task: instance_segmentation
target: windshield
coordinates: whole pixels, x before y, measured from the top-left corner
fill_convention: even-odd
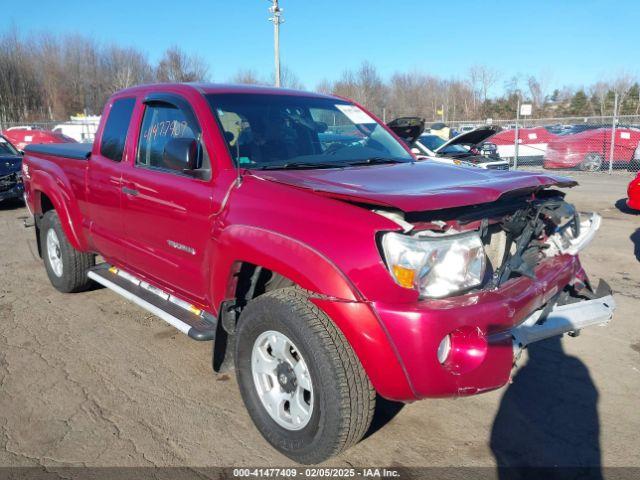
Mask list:
[[[444,145],[446,141],[440,137],[436,135],[422,135],[418,140],[422,145],[432,151],[434,151]],[[469,153],[469,151],[463,147],[459,145],[450,145],[443,150],[438,152],[438,154],[448,153],[450,154]]]
[[[2,137],[0,137],[0,155],[18,155],[18,151],[8,142]]]
[[[413,161],[412,157],[402,145],[378,123],[362,110],[354,105],[342,100],[289,95],[255,94],[214,94],[206,96],[222,129],[231,155],[235,163],[247,168],[326,168],[344,166],[357,163],[403,162]]]

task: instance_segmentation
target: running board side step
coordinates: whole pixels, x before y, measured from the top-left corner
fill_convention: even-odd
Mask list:
[[[88,273],[89,278],[129,300],[157,316],[194,340],[203,341],[209,341],[214,340],[217,326],[217,319],[212,315],[200,310],[193,306],[133,276],[122,270],[103,264],[91,269]]]

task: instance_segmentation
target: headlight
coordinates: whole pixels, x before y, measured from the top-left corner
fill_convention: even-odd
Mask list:
[[[387,266],[396,283],[404,287],[417,289],[423,297],[439,298],[480,285],[485,274],[486,258],[481,239],[476,232],[442,236],[424,236],[416,235],[410,236],[394,232],[383,235],[382,245]]]

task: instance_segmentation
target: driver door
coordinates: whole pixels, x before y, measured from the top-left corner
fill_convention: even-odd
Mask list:
[[[138,137],[135,158],[123,175],[122,186],[122,212],[128,247],[127,263],[134,272],[150,280],[161,288],[178,293],[184,298],[196,302],[204,302],[209,275],[209,264],[206,257],[210,236],[210,219],[212,200],[210,163],[201,139],[202,130],[198,121],[187,101],[176,95],[162,95],[149,96],[144,102],[144,112]],[[171,139],[192,139],[200,144],[199,150],[201,170],[208,171],[208,176],[198,178],[186,172],[172,168],[165,161],[164,150]]]

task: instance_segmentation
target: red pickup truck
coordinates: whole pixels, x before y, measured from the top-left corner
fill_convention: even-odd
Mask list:
[[[319,463],[360,440],[369,428],[377,397],[406,402],[429,397],[465,396],[498,388],[506,384],[522,349],[532,342],[610,321],[615,304],[606,282],[594,289],[580,263],[577,252],[590,242],[601,222],[598,214],[578,214],[559,188],[576,185],[572,180],[545,174],[474,169],[418,160],[385,125],[359,105],[338,97],[263,87],[191,84],[142,86],[118,92],[107,103],[93,147],[80,144],[27,146],[23,167],[26,202],[35,219],[38,246],[50,281],[61,292],[79,292],[96,282],[133,301],[196,340],[213,342],[213,369],[234,366],[242,398],[258,429],[273,446],[299,463]]]

